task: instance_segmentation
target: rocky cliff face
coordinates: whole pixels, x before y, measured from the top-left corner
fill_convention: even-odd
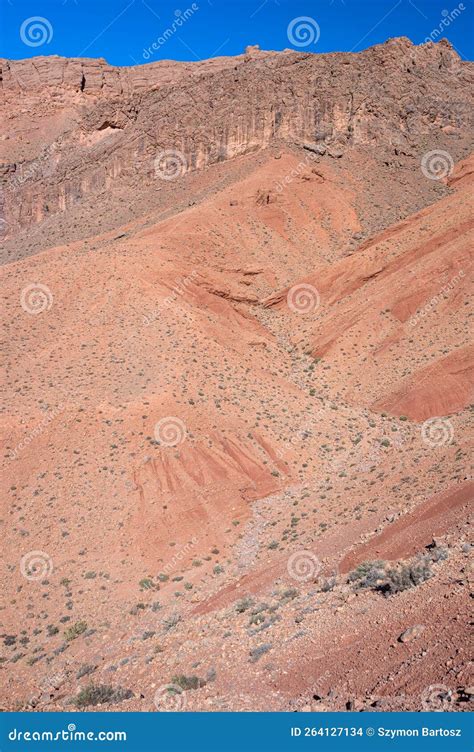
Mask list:
[[[250,48],[245,55],[196,63],[162,62],[130,68],[114,68],[103,60],[42,58],[19,61],[0,61],[0,94],[3,134],[0,144],[0,214],[4,234],[44,219],[106,191],[133,192],[134,197],[162,186],[164,181],[249,152],[264,148],[278,140],[306,145],[313,152],[340,158],[348,147],[359,146],[377,149],[382,160],[398,154],[414,154],[425,141],[428,148],[450,147],[454,157],[463,156],[469,115],[467,84],[472,78],[472,65],[463,62],[446,42],[415,47],[406,39],[397,39],[358,54],[267,53]]]

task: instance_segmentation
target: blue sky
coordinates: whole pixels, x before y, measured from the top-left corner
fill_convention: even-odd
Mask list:
[[[310,52],[357,51],[395,36],[409,36],[415,43],[447,37],[464,59],[474,59],[473,0],[303,0],[195,0],[108,0],[0,0],[0,57],[19,59],[39,55],[102,57],[114,65],[131,65],[163,59],[194,60],[220,55],[242,54],[247,44],[259,44],[262,49],[280,50],[286,48]]]

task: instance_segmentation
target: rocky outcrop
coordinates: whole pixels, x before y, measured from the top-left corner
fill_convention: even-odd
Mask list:
[[[472,75],[471,64],[462,62],[446,41],[415,47],[408,39],[396,39],[358,54],[339,53],[319,55],[289,51],[277,53],[249,49],[245,55],[194,63],[160,62],[128,68],[112,67],[102,60],[43,57],[19,61],[0,61],[0,101],[4,105],[3,123],[5,135],[0,142],[1,180],[3,212],[11,230],[40,221],[79,202],[85,197],[131,187],[134,195],[158,185],[157,178],[178,178],[184,173],[270,146],[275,140],[311,144],[312,151],[341,158],[349,146],[375,147],[380,154],[411,154],[420,142],[439,145],[440,139],[463,140],[468,121],[469,105],[466,82]]]

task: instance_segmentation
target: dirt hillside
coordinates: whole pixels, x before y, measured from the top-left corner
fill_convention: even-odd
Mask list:
[[[472,571],[469,520],[473,489],[469,459],[472,446],[473,358],[468,329],[472,318],[472,144],[469,140],[471,68],[444,42],[419,46],[398,38],[359,54],[266,53],[252,48],[242,56],[188,64],[164,62],[128,69],[109,66],[105,61],[46,58],[1,62],[0,220],[4,302],[2,443],[5,469],[0,519],[3,545],[0,669],[1,704],[4,709],[235,710],[466,710],[472,706],[468,624]]]

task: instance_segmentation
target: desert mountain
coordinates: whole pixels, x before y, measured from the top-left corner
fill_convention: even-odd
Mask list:
[[[3,543],[0,682],[4,707],[49,710],[71,706],[148,710],[171,705],[183,710],[428,709],[441,703],[459,711],[469,706],[468,622],[470,581],[468,517],[473,488],[469,468],[473,362],[469,339],[472,238],[472,147],[470,129],[472,65],[462,61],[446,42],[417,46],[398,38],[359,54],[272,53],[250,48],[243,56],[192,63],[165,62],[115,69],[102,60],[47,58],[0,62],[3,291],[5,295],[3,453],[6,469],[1,519]]]

